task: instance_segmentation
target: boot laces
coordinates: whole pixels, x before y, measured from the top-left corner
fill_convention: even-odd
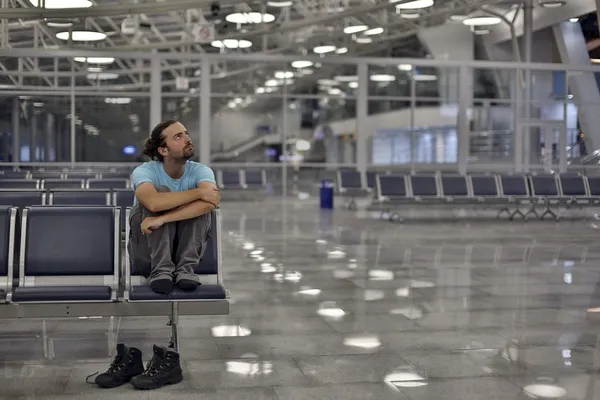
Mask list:
[[[149,376],[151,377],[155,375],[160,371],[164,369],[164,364],[160,358],[156,356],[153,356],[153,357],[148,363],[145,370],[142,374],[142,375]]]
[[[126,367],[126,359],[120,356],[121,355],[116,355],[105,374],[110,375],[115,375],[121,370]],[[86,377],[86,382],[91,384],[95,383],[89,380],[100,373],[99,372],[99,371],[96,372]]]

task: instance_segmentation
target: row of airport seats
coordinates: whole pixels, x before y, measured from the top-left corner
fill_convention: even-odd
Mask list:
[[[600,204],[600,176],[586,176],[572,173],[562,174],[482,174],[465,175],[451,174],[376,174],[375,181],[374,200],[379,209],[400,207],[406,205],[429,204],[501,206],[498,217],[505,212],[511,221],[516,215],[526,219],[531,215],[543,219],[548,215],[559,221],[559,217],[551,208],[565,206],[592,206]],[[370,189],[363,186],[364,179],[359,171],[338,171],[338,187],[341,193],[353,197],[358,193],[371,193]],[[529,210],[525,213],[519,208],[524,204],[529,205]],[[536,209],[537,204],[545,208],[540,215]],[[390,220],[399,219],[399,214],[390,214]],[[509,211],[514,206],[514,211]]]
[[[117,189],[125,189],[130,188],[130,183],[129,179],[121,178],[106,178],[78,179],[56,179],[50,178],[48,179],[0,179],[0,189],[82,189],[106,189],[110,190]]]
[[[169,316],[172,332],[172,347],[178,349],[177,320],[179,315],[226,315],[229,311],[229,293],[223,284],[222,273],[220,214],[218,209],[212,212],[212,229],[203,258],[195,269],[202,283],[194,292],[184,292],[176,288],[168,296],[154,293],[145,280],[128,261],[128,257],[122,257],[120,208],[111,206],[41,206],[27,207],[19,214],[16,207],[1,206],[0,211],[0,318],[54,318],[100,316]]]
[[[0,179],[82,179],[128,179],[131,173],[130,171],[112,172],[100,171],[96,172],[88,171],[49,171],[13,170],[0,170]]]

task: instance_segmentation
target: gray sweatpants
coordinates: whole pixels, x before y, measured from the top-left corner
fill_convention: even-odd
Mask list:
[[[210,213],[191,219],[168,223],[153,231],[148,235],[143,235],[141,231],[141,224],[146,217],[159,215],[149,211],[138,202],[132,209],[129,222],[130,226],[128,249],[131,264],[142,275],[149,280],[170,278],[175,280],[175,284],[182,279],[200,281],[193,270],[202,258],[211,229],[211,222]],[[169,191],[169,188],[159,187],[158,192]]]

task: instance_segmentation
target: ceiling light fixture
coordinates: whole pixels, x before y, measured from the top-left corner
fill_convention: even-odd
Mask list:
[[[346,34],[354,34],[365,31],[369,29],[367,25],[355,25],[353,26],[348,26],[343,29],[343,32]]]
[[[72,41],[85,42],[96,41],[100,41],[105,39],[107,35],[105,33],[92,31],[71,31]],[[56,37],[61,40],[69,40],[69,31],[64,31],[56,33]]]
[[[345,76],[339,75],[341,76],[335,76],[335,81],[342,82],[351,82],[358,81],[358,76],[353,75],[349,75]]]
[[[106,72],[101,72],[97,73],[88,73],[87,75],[87,79],[92,80],[111,80],[116,79],[120,76],[119,75],[118,73]]]
[[[83,63],[94,64],[111,64],[115,61],[115,57],[74,57],[74,61]]]
[[[421,9],[433,6],[434,4],[434,0],[415,0],[413,1],[412,1],[396,5],[396,9],[408,10]],[[395,3],[399,1],[400,0],[391,0],[390,3]]]
[[[299,60],[297,61],[293,61],[290,65],[294,68],[300,69],[307,68],[313,66],[313,61]]]
[[[378,27],[376,28],[370,29],[363,33],[366,35],[378,35],[383,33],[384,32],[384,28],[382,27]]]
[[[487,26],[499,24],[502,20],[498,17],[486,16],[481,16],[479,17],[471,17],[466,19],[462,21],[463,24],[467,26]]]
[[[393,75],[387,74],[375,74],[370,76],[370,80],[374,82],[391,82],[395,80],[397,78]]]
[[[416,19],[420,17],[420,13],[417,11],[413,12],[405,12],[399,13],[399,15],[401,18],[408,19]]]
[[[413,67],[412,65],[408,64],[401,64],[397,66],[400,71],[412,71]]]
[[[348,52],[348,48],[344,47],[342,47],[335,50],[336,55],[337,54],[344,54]]]
[[[283,8],[285,7],[289,7],[293,5],[293,2],[291,1],[268,1],[267,4],[267,6]]]
[[[570,22],[575,23],[579,21],[579,18],[575,17],[574,18],[570,18],[569,20]]]
[[[277,71],[274,73],[274,77],[277,79],[287,79],[292,78],[294,77],[294,73],[290,71]]]
[[[212,46],[218,48],[238,49],[248,48],[252,46],[252,42],[248,40],[240,39],[242,40],[234,39],[226,39],[222,41],[220,40],[216,40],[211,43]]]
[[[421,75],[414,75],[413,79],[416,81],[423,82],[428,82],[435,81],[438,79],[436,75],[423,74]]]
[[[547,8],[558,8],[564,6],[566,2],[563,0],[540,0],[539,2],[542,7]]]
[[[269,13],[251,12],[242,13],[238,12],[227,15],[225,18],[227,22],[239,24],[251,24],[270,23],[275,21],[275,16]]]
[[[313,48],[313,52],[317,54],[324,54],[336,51],[336,46],[332,45],[320,45],[322,46],[317,46]]]
[[[369,44],[373,42],[373,39],[367,36],[368,37],[357,37],[355,38],[355,42],[359,44]]]
[[[92,6],[92,2],[89,0],[45,0],[45,9],[59,9],[82,8],[88,8]],[[33,7],[41,7],[42,4],[42,0],[29,0]]]
[[[349,87],[354,89],[358,88],[358,84],[359,86],[358,82],[351,82],[347,85],[349,85]]]

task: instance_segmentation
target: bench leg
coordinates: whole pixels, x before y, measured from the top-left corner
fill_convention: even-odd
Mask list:
[[[509,217],[510,219],[510,215],[511,215],[509,210],[508,207],[503,207],[505,208],[500,209],[497,214],[497,218],[501,218],[499,217],[505,212]]]
[[[175,352],[179,352],[178,339],[178,303],[173,301],[172,306],[172,312],[170,317],[169,324],[171,326],[172,334],[170,343],[168,348],[172,348]]]

